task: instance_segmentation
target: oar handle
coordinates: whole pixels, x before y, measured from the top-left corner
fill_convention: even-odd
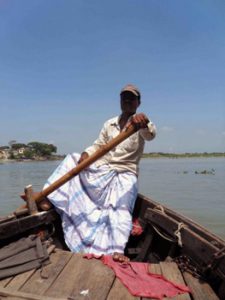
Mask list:
[[[46,197],[61,186],[78,174],[87,167],[94,162],[104,155],[123,141],[133,134],[138,131],[139,128],[135,127],[132,123],[126,130],[121,132],[118,136],[113,139],[106,144],[101,146],[101,148],[80,163],[74,168],[50,185],[46,188],[40,192],[33,195],[33,199],[37,202],[41,201],[42,199]]]

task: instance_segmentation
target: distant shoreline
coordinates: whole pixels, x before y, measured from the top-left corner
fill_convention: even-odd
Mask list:
[[[149,153],[143,153],[142,157],[143,159],[148,158],[156,159],[161,158],[169,158],[173,159],[186,158],[218,158],[225,157],[225,152],[223,153],[218,152],[212,153],[172,153],[156,152],[153,152]],[[0,163],[11,162],[33,162],[52,161],[63,160],[65,157],[65,155],[52,155],[54,156],[46,157],[40,157],[33,159],[24,159],[26,158],[20,159],[0,159]]]
[[[169,153],[157,152],[153,152],[151,153],[144,153],[142,156],[142,158],[218,158],[225,157],[225,152],[221,152],[205,153]]]
[[[45,157],[40,157],[33,159],[24,158],[16,159],[0,159],[0,163],[10,162],[14,163],[12,162],[37,162],[48,161],[52,161],[63,160],[65,157],[65,155],[53,155],[55,156]]]

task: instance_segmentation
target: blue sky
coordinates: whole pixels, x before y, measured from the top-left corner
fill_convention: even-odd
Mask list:
[[[0,0],[0,145],[7,145],[10,140],[27,143],[33,141],[53,143],[57,146],[59,153],[80,152],[95,140],[105,120],[120,113],[119,94],[122,87],[127,83],[132,83],[138,86],[142,93],[142,102],[139,112],[145,112],[157,126],[158,134],[155,140],[146,144],[145,152],[157,151],[166,152],[200,152],[225,151],[225,1],[221,0],[170,0],[113,0],[71,0],[63,1],[35,0]]]

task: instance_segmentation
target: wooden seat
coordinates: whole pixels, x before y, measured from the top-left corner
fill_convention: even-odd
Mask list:
[[[89,260],[83,259],[81,254],[73,254],[69,252],[61,250],[56,250],[51,256],[51,264],[47,265],[43,270],[34,270],[9,278],[0,281],[0,298],[7,299],[32,299],[37,300],[44,299],[48,300],[59,299],[85,299],[84,293],[88,294],[87,299],[95,300],[141,300],[141,298],[132,296],[119,280],[115,277],[114,272],[100,261],[95,259]],[[201,282],[187,273],[182,274],[175,262],[160,262],[162,263],[149,265],[149,271],[152,273],[162,274],[165,278],[174,282],[188,285],[192,291],[192,298],[188,293],[180,295],[172,299],[193,300],[204,300],[208,299],[213,300],[219,299],[208,284]]]

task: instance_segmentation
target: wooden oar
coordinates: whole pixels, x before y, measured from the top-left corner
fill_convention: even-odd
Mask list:
[[[25,188],[25,198],[27,202],[29,209],[31,213],[35,213],[37,208],[33,207],[29,207],[32,206],[33,201],[37,202],[37,203],[44,199],[50,194],[78,174],[83,170],[103,156],[134,133],[140,129],[131,124],[130,125],[125,131],[123,131],[116,137],[104,145],[93,154],[88,157],[88,158],[84,160],[74,168],[53,183],[43,190],[39,192],[35,193],[33,191],[31,186]]]

